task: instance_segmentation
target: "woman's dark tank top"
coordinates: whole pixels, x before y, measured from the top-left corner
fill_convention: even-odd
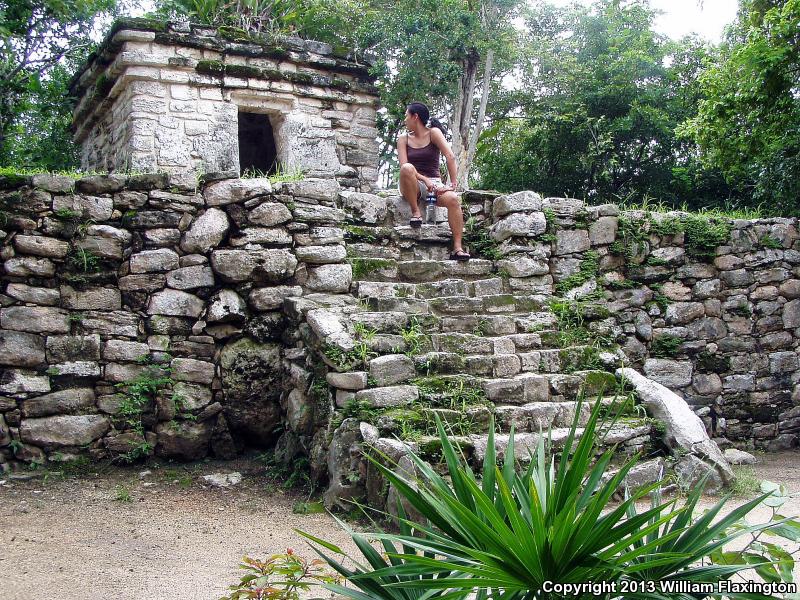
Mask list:
[[[427,177],[440,177],[439,165],[440,161],[440,151],[431,141],[429,144],[421,148],[414,148],[409,144],[407,144],[407,157],[409,162],[416,168],[417,172]]]

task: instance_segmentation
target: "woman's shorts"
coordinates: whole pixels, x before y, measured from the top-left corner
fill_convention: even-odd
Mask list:
[[[428,191],[427,186],[422,181],[418,181],[419,192],[417,198],[419,200],[427,198]],[[430,178],[434,185],[438,185],[442,184],[441,178]]]

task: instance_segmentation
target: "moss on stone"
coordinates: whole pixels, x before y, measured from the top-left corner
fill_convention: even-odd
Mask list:
[[[617,386],[617,379],[614,374],[604,371],[591,371],[586,374],[584,382],[584,393],[591,398],[600,394],[615,390]]]
[[[249,78],[262,78],[262,70],[255,67],[244,65],[237,65],[229,64],[224,66],[224,74],[234,77]]]
[[[731,368],[730,357],[719,356],[703,351],[697,355],[696,366],[698,372],[707,373],[717,373],[719,374],[728,372]]]

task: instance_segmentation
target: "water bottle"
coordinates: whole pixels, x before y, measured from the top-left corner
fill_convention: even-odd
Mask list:
[[[426,206],[426,222],[430,224],[435,224],[436,218],[436,196],[434,190],[429,190],[427,195]]]

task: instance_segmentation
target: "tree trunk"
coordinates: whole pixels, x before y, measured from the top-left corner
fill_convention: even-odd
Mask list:
[[[462,62],[462,73],[460,81],[458,98],[455,103],[452,125],[453,142],[452,147],[458,167],[457,181],[461,179],[460,174],[467,159],[469,140],[471,116],[477,73],[480,57],[474,49]]]
[[[458,163],[458,173],[457,184],[460,189],[467,189],[469,183],[468,178],[470,172],[471,164],[474,159],[478,140],[483,126],[488,99],[492,69],[494,58],[494,49],[489,49],[487,53],[482,84],[482,94],[477,117],[470,139],[465,161],[463,163]]]

